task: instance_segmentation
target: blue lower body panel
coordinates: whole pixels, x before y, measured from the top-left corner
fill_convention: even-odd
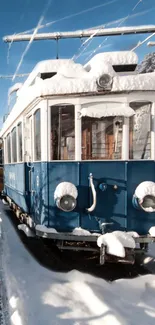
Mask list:
[[[11,198],[21,209],[27,213],[29,213],[29,199],[27,189],[28,185],[27,183],[28,179],[28,175],[27,173],[28,171],[25,164],[21,163],[22,164],[13,164],[5,165],[4,168],[4,190],[5,194]]]
[[[135,209],[132,204],[132,198],[136,188],[142,181],[155,181],[155,161],[94,161],[72,162],[61,162],[40,162],[32,164],[31,177],[31,184],[30,184],[29,175],[30,168],[25,164],[14,164],[5,165],[5,188],[6,194],[14,200],[24,211],[29,212],[35,223],[54,228],[62,232],[72,231],[76,227],[81,227],[93,232],[101,232],[101,223],[108,223],[106,231],[123,230],[132,230],[136,231],[140,234],[147,234],[150,227],[155,225],[155,213],[147,213],[141,210]],[[78,192],[77,205],[74,211],[66,213],[57,208],[54,199],[54,192],[57,185],[62,182],[72,182],[77,188]],[[89,174],[92,173],[97,196],[97,202],[95,210],[89,214],[86,209],[92,205],[92,195],[89,183]],[[29,189],[29,184],[31,185],[31,189]]]

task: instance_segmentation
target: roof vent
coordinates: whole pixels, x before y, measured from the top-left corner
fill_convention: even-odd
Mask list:
[[[40,76],[40,78],[44,80],[47,79],[52,78],[55,74],[56,76],[57,72],[44,72],[46,73],[41,73]]]
[[[129,65],[125,64],[127,65],[114,65],[112,66],[115,72],[131,72],[135,71],[135,70],[137,66],[137,64],[127,64]]]

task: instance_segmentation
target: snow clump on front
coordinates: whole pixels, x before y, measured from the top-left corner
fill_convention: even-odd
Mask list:
[[[120,231],[115,231],[111,233],[107,233],[100,236],[99,237],[97,240],[97,244],[100,248],[102,244],[106,246],[106,250],[108,254],[124,258],[125,256],[125,248],[129,248],[134,249],[136,245],[135,242],[135,241],[132,235],[128,233]]]

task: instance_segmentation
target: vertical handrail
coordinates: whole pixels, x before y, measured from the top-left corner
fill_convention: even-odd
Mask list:
[[[97,200],[96,196],[96,192],[95,187],[93,181],[93,177],[92,173],[90,173],[89,178],[90,186],[92,191],[93,199],[93,203],[91,207],[86,209],[88,210],[86,211],[90,212],[94,211],[94,210],[96,206]]]

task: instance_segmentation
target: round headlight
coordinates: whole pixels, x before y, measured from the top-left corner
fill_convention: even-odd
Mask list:
[[[62,182],[57,185],[57,186],[54,193],[54,200],[58,208],[66,212],[69,212],[74,210],[76,206],[76,201],[78,194],[78,192],[76,187],[73,183],[67,182]]]
[[[97,84],[99,88],[106,89],[111,89],[112,83],[112,77],[109,75],[107,74],[102,75],[100,78],[97,79]]]
[[[63,196],[59,199],[56,202],[57,205],[59,209],[60,209],[66,212],[69,212],[74,210],[76,206],[76,199],[69,195],[65,195]]]

